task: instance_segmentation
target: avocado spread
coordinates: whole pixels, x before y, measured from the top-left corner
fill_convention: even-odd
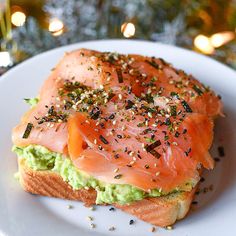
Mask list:
[[[40,171],[50,170],[59,174],[63,179],[65,181],[72,186],[73,189],[76,190],[83,188],[94,188],[97,192],[96,204],[106,203],[110,204],[114,203],[125,204],[130,203],[134,201],[141,200],[147,197],[156,197],[168,194],[161,191],[162,190],[154,189],[148,193],[136,187],[126,184],[113,184],[107,183],[100,181],[89,175],[77,169],[69,158],[59,153],[52,152],[46,148],[38,145],[31,145],[24,147],[20,147],[14,146],[13,151],[17,154],[19,158],[24,158],[28,166],[34,170],[42,170]],[[174,190],[171,192],[190,191],[195,183],[186,183],[187,184],[178,190]]]

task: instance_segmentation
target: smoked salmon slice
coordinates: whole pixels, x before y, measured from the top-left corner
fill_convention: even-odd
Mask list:
[[[222,105],[220,97],[193,77],[180,70],[174,69],[172,65],[159,58],[136,55],[125,55],[84,49],[80,49],[66,54],[52,72],[41,88],[39,95],[39,103],[24,115],[21,121],[13,130],[13,143],[18,146],[26,146],[32,144],[45,146],[52,151],[62,153],[69,157],[77,168],[106,183],[129,184],[146,191],[157,189],[167,193],[177,189],[182,189],[190,183],[196,184],[199,180],[199,169],[203,167],[209,169],[214,168],[214,162],[209,153],[213,138],[213,119],[222,113]],[[27,130],[27,137],[23,137]]]

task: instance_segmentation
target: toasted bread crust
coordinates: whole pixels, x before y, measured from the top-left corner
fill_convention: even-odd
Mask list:
[[[186,192],[177,194],[172,194],[164,197],[148,198],[130,204],[124,205],[114,204],[114,206],[145,221],[154,225],[163,227],[174,224],[176,220],[183,219],[189,210],[196,188],[190,192]],[[76,200],[84,202],[85,206],[90,206],[95,204],[96,198],[96,191],[93,189],[86,190],[86,189],[77,190],[73,190],[71,186],[65,182],[63,180],[59,175],[51,171],[35,171],[27,166],[23,158],[19,158],[18,161],[20,177],[20,182],[24,190],[31,193],[46,196],[60,198],[72,200]]]

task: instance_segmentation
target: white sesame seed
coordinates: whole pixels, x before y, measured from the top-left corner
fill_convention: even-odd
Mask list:
[[[61,100],[60,97],[56,97],[56,100],[59,101]]]
[[[104,89],[104,86],[102,85],[98,86],[101,88],[99,89]]]
[[[126,126],[122,126],[121,129],[123,132],[126,128]]]
[[[85,190],[89,190],[89,187],[87,186],[84,187]]]
[[[134,81],[137,83],[139,83],[139,80]]]
[[[173,226],[167,226],[166,229],[168,230],[172,230],[173,228]]]
[[[89,124],[90,124],[90,121],[89,120],[85,120],[86,123]]]
[[[141,73],[142,77],[147,77],[147,74],[143,73],[142,74]]]
[[[173,145],[177,146],[178,145],[177,142],[172,142]]]
[[[132,161],[128,164],[132,165],[136,162],[134,161]]]
[[[160,173],[161,172],[156,172],[155,176],[156,175],[157,177]]]
[[[132,161],[136,161],[137,160],[136,157],[131,158],[134,160]]]
[[[60,105],[58,104],[55,105],[57,106],[55,107],[60,108]]]
[[[121,101],[122,99],[122,95],[120,93],[118,96]]]
[[[97,139],[94,139],[94,144],[97,144]]]
[[[116,124],[116,120],[113,120],[112,123],[114,126]]]
[[[157,167],[157,163],[154,163],[154,167]]]
[[[119,168],[116,168],[114,171],[116,174],[119,170]]]
[[[135,155],[134,154],[134,152],[132,151],[128,154],[131,156]]]
[[[152,117],[152,113],[150,112],[148,112],[148,115],[151,119]]]

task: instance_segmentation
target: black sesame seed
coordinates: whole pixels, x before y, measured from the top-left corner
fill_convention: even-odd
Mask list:
[[[134,220],[131,219],[129,222],[129,226],[130,225],[134,224]]]

